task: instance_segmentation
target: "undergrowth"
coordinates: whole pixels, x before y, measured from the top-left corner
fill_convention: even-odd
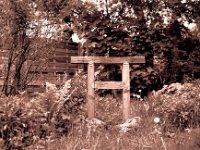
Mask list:
[[[116,99],[111,96],[101,97],[96,96],[96,117],[104,123],[92,122],[87,119],[85,103],[86,89],[86,75],[78,75],[70,81],[70,86],[69,82],[60,89],[50,88],[47,93],[39,94],[34,97],[30,97],[26,93],[18,96],[6,97],[2,95],[0,99],[1,103],[0,108],[0,148],[7,150],[18,150],[22,149],[33,150],[41,150],[45,149],[50,150],[123,150],[158,150],[163,149],[180,150],[178,149],[186,150],[190,149],[195,150],[200,149],[200,143],[199,138],[200,134],[199,123],[200,125],[199,97],[200,81],[196,80],[195,82],[182,84],[178,83],[166,86],[160,91],[153,92],[147,97],[140,101],[140,99],[131,99],[131,118],[140,118],[140,121],[134,126],[127,130],[121,130],[119,125],[123,123],[122,116],[122,110],[120,96]]]

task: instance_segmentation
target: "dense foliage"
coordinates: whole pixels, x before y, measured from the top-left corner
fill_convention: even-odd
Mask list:
[[[162,85],[178,81],[179,82],[187,80],[190,78],[198,78],[199,74],[199,51],[200,47],[199,34],[199,27],[195,26],[192,30],[187,27],[192,24],[198,25],[200,20],[199,11],[199,1],[188,1],[184,2],[167,0],[169,1],[145,1],[141,0],[137,1],[124,1],[115,0],[111,1],[105,1],[98,5],[91,3],[83,3],[79,2],[77,6],[73,8],[70,15],[65,18],[66,23],[73,24],[73,31],[77,33],[80,37],[85,39],[85,41],[82,45],[81,49],[83,55],[112,56],[122,56],[144,55],[146,58],[146,62],[145,66],[141,66],[138,68],[132,68],[131,77],[132,81],[131,82],[132,87],[142,88],[147,90],[158,89],[162,87]],[[116,70],[118,67],[107,68],[111,74],[116,74]],[[115,79],[119,79],[120,71]]]

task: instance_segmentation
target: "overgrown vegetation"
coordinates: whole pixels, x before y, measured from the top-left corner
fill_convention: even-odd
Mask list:
[[[54,95],[48,93],[47,96],[39,96],[30,100],[28,97],[4,97],[1,98],[1,113],[0,117],[1,121],[1,137],[4,142],[3,147],[6,149],[22,149],[33,144],[39,139],[45,139],[51,136],[56,138],[67,134],[70,130],[72,123],[68,118],[64,118],[61,111],[64,106],[63,102],[58,100]]]
[[[200,149],[200,144],[199,140],[200,132],[199,126],[200,122],[200,83],[199,79],[200,69],[200,50],[199,27],[200,18],[199,14],[200,0],[194,0],[181,1],[175,0],[162,0],[158,1],[146,0],[129,1],[120,0],[106,1],[98,7],[91,3],[73,0],[29,1],[2,0],[0,4],[0,26],[1,48],[7,48],[9,56],[5,66],[6,71],[3,89],[0,99],[0,147],[5,150],[36,149],[57,149],[61,150],[82,149],[131,149],[153,149],[157,150]],[[27,78],[28,68],[39,60],[43,64],[50,56],[48,51],[51,47],[46,48],[46,44],[50,39],[49,34],[40,34],[43,24],[33,26],[32,21],[47,20],[51,23],[59,25],[59,29],[64,31],[57,36],[60,41],[71,41],[74,35],[78,35],[81,42],[81,55],[88,56],[116,56],[121,57],[125,56],[144,55],[147,63],[138,67],[131,66],[131,90],[138,98],[133,97],[131,103],[131,118],[126,123],[122,122],[121,109],[121,96],[116,94],[114,98],[105,92],[101,92],[96,98],[96,118],[92,120],[87,120],[85,103],[87,77],[84,73],[78,74],[58,88],[51,84],[43,94],[36,94],[32,97],[26,93]],[[99,74],[97,78],[103,80],[121,80],[120,66],[108,66],[102,69],[102,66],[95,68]],[[196,25],[193,29],[188,28],[191,24]],[[65,22],[66,28],[60,26]],[[31,62],[26,69],[29,58]],[[38,19],[40,14],[42,18]]]
[[[16,150],[25,148],[36,143],[40,140],[55,139],[60,138],[63,136],[67,136],[71,130],[74,123],[85,118],[83,106],[85,99],[85,88],[86,84],[82,80],[86,77],[78,75],[72,80],[67,80],[65,84],[58,90],[55,85],[51,84],[47,87],[47,92],[42,94],[37,94],[32,97],[27,93],[25,92],[20,95],[8,97],[1,95],[0,118],[0,138],[2,139],[2,143],[1,148],[12,150],[16,149]]]
[[[75,149],[147,149],[189,149],[199,149],[199,142],[197,137],[200,135],[199,127],[200,101],[199,97],[200,81],[196,79],[194,82],[182,84],[178,83],[171,84],[158,91],[152,92],[149,97],[145,97],[143,100],[133,98],[131,102],[131,115],[132,121],[123,124],[121,113],[122,108],[120,97],[116,99],[109,95],[105,97],[96,97],[96,115],[98,119],[90,120],[87,119],[85,101],[85,83],[82,81],[87,77],[84,75],[78,75],[73,79],[68,81],[62,88],[58,89],[53,86],[48,88],[48,92],[43,94],[37,94],[32,98],[27,93],[17,96],[7,97],[1,96],[0,117],[0,133],[1,149],[16,149],[64,149],[68,150]],[[109,140],[109,144],[105,143]]]

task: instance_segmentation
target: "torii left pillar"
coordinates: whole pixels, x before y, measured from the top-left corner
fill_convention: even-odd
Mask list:
[[[87,70],[88,68],[88,72],[87,87],[87,108],[88,118],[91,119],[95,117],[95,99],[94,94],[95,96],[94,89],[94,64],[93,62],[89,62],[88,65]]]

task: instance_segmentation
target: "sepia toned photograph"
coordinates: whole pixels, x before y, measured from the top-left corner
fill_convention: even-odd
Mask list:
[[[200,150],[200,0],[0,0],[0,150]]]

